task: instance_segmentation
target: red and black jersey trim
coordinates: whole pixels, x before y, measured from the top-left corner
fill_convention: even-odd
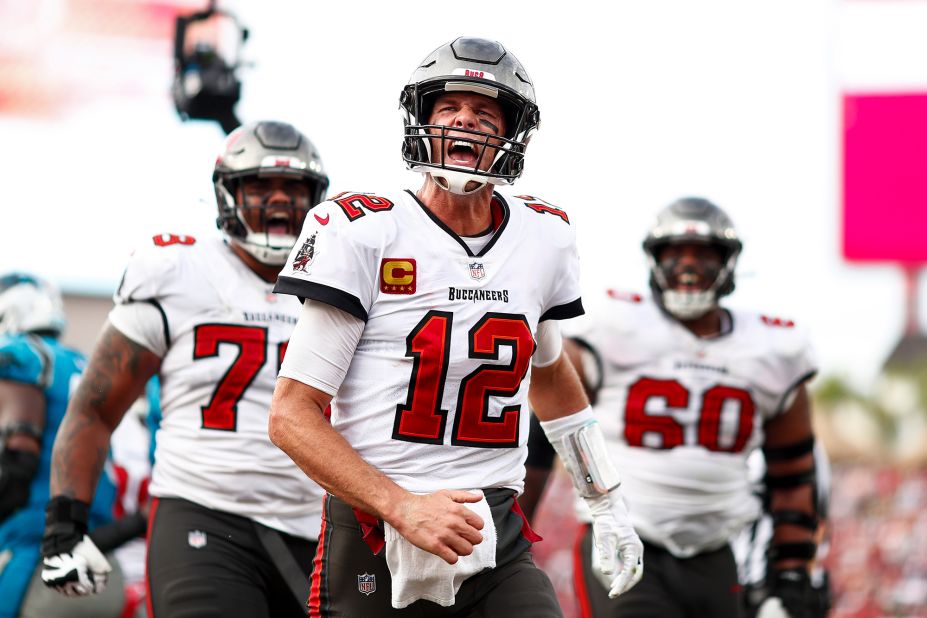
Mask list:
[[[580,618],[593,618],[593,613],[585,578],[586,554],[583,550],[583,541],[586,535],[590,533],[591,526],[587,523],[583,523],[577,528],[577,532],[572,551],[573,573],[573,579],[574,589],[579,606]]]
[[[569,319],[583,315],[585,311],[583,307],[581,297],[566,304],[552,307],[543,313],[538,322],[552,319],[559,320]]]
[[[331,496],[327,494],[323,498],[323,514],[316,553],[313,562],[313,568],[310,577],[310,593],[306,603],[307,610],[310,617],[319,617],[328,615],[331,610],[331,605],[329,579],[329,559],[332,531],[330,502]]]
[[[149,509],[148,522],[145,539],[145,553],[147,557],[145,561],[145,573],[144,571],[146,595],[145,593],[145,600],[148,616],[154,616],[153,605],[153,597],[151,587],[151,576],[149,571],[151,539],[154,528],[156,518],[159,504],[159,497],[152,497],[151,503]]]
[[[461,246],[469,257],[480,257],[485,255],[498,241],[511,218],[507,202],[498,194],[494,192],[491,204],[492,225],[495,231],[493,236],[485,246],[476,254],[472,253],[469,247],[464,240],[446,225],[426,206],[422,203],[413,191],[405,190],[419,205],[427,216]]]
[[[324,303],[337,308],[366,322],[368,318],[368,313],[359,299],[355,296],[349,293],[329,286],[292,277],[279,276],[273,292],[297,296],[302,303],[307,298]]]

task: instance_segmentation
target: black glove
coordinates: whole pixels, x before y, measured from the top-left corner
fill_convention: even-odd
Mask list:
[[[822,606],[820,592],[813,588],[807,570],[802,568],[786,569],[773,573],[770,582],[769,596],[757,614],[762,617],[767,604],[774,605],[777,598],[790,618],[826,618],[827,608]]]
[[[64,496],[56,496],[50,500],[46,508],[46,526],[41,549],[43,558],[42,580],[46,585],[68,596],[81,596],[100,592],[104,589],[107,577],[112,568],[103,555],[87,535],[87,526],[89,507],[87,503]]]

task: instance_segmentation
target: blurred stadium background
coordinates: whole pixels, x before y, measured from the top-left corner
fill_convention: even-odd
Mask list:
[[[837,618],[927,617],[927,340],[922,333],[926,302],[919,274],[927,256],[927,2],[920,0],[733,0],[618,2],[608,8],[586,0],[569,4],[541,1],[447,3],[422,8],[391,1],[307,3],[270,0],[261,3],[219,2],[250,31],[234,75],[243,83],[235,113],[243,120],[277,118],[298,124],[321,149],[335,191],[415,184],[399,161],[400,122],[395,112],[398,93],[417,60],[438,44],[464,33],[497,38],[516,52],[535,78],[544,122],[528,156],[526,173],[517,186],[567,208],[578,228],[588,298],[613,285],[642,289],[647,279],[638,244],[654,211],[682,194],[705,194],[733,214],[746,243],[734,303],[797,319],[809,329],[821,359],[821,373],[814,383],[815,423],[835,468],[829,554]],[[140,239],[159,232],[214,234],[210,173],[223,132],[217,122],[180,120],[170,93],[176,74],[175,19],[207,8],[206,0],[0,0],[0,163],[4,187],[0,270],[30,270],[57,282],[66,292],[67,342],[88,352],[107,312],[126,257]],[[549,489],[540,509],[538,560],[552,573],[568,617],[577,611],[571,595],[573,524],[568,482],[560,475]],[[189,61],[196,41],[205,41],[234,65],[242,33],[234,21],[203,21],[180,52]]]

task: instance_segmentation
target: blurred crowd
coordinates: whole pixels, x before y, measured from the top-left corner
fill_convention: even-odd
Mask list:
[[[824,560],[830,573],[833,596],[832,618],[919,618],[927,616],[927,511],[922,507],[927,501],[927,466],[903,468],[865,463],[836,462],[833,467],[833,481],[827,552]],[[546,539],[533,548],[537,561],[550,575],[567,618],[579,616],[572,580],[576,521],[573,513],[572,486],[562,471],[558,471],[548,488],[538,512],[538,532]]]
[[[825,561],[830,571],[834,594],[833,618],[927,617],[927,512],[922,507],[927,501],[927,467],[904,468],[858,464],[836,464],[834,470],[830,527],[830,549]]]

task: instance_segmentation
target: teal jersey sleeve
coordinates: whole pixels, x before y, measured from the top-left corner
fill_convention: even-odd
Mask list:
[[[52,360],[50,354],[37,338],[21,335],[0,337],[0,379],[37,386],[43,390],[51,385],[53,374]]]

